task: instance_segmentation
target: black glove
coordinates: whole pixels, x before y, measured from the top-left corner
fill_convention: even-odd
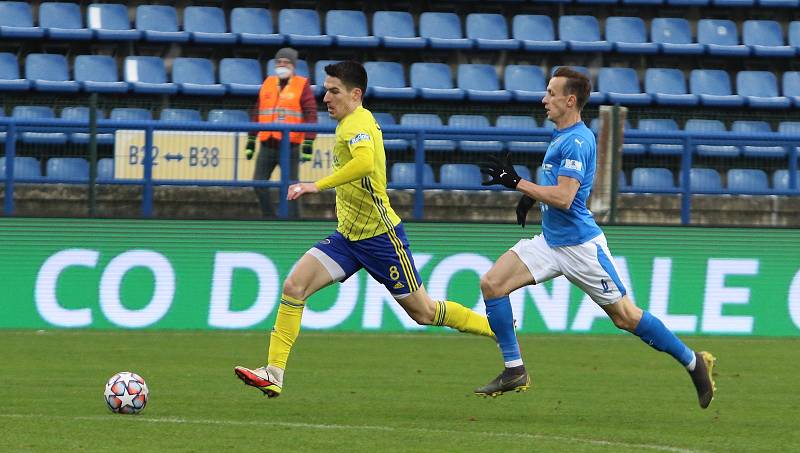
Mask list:
[[[534,206],[535,202],[533,199],[526,195],[523,195],[520,199],[516,208],[517,222],[520,225],[524,228],[526,224],[527,213]]]
[[[510,189],[515,189],[522,178],[516,172],[511,161],[510,153],[507,153],[503,164],[495,155],[489,155],[489,162],[481,163],[480,171],[490,177],[490,179],[481,183],[485,186],[497,184],[501,184]]]
[[[303,162],[311,161],[313,158],[313,140],[309,139],[305,139],[299,146],[300,154],[300,160]]]
[[[246,157],[247,161],[252,159],[255,152],[256,143],[257,141],[255,136],[248,136],[248,138],[246,148]]]

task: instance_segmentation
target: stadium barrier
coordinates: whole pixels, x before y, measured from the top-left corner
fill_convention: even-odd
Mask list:
[[[242,133],[267,129],[283,132],[280,161],[282,169],[289,166],[289,144],[286,132],[295,131],[331,133],[334,126],[303,124],[298,125],[251,123],[214,123],[199,121],[171,121],[151,120],[129,121],[99,119],[95,125],[86,121],[43,119],[0,118],[0,126],[6,130],[5,144],[4,213],[8,217],[14,213],[14,183],[31,183],[86,184],[72,179],[33,177],[14,177],[14,163],[18,141],[25,133],[114,133],[120,141],[128,134],[139,133],[140,146],[130,146],[125,154],[115,156],[115,170],[126,161],[133,165],[141,165],[141,176],[131,177],[129,173],[123,177],[97,178],[97,155],[92,153],[90,178],[87,184],[140,185],[143,189],[141,217],[153,217],[153,189],[156,185],[177,186],[277,187],[284,194],[290,183],[287,175],[282,175],[279,181],[255,181],[238,177],[232,178],[181,179],[159,178],[154,176],[158,148],[153,144],[157,133],[169,131],[186,131],[197,137],[210,133],[232,134],[229,163],[234,168],[244,162],[244,142]],[[690,224],[692,194],[798,195],[798,146],[800,134],[763,133],[757,134],[736,132],[716,133],[679,131],[669,132],[649,132],[632,130],[625,133],[625,140],[632,143],[670,143],[684,146],[680,161],[680,184],[674,189],[638,189],[627,185],[622,191],[632,193],[676,194],[681,196],[681,224]],[[688,183],[693,157],[693,145],[728,145],[743,143],[766,143],[772,146],[785,146],[787,150],[786,165],[789,175],[788,188],[763,191],[733,190],[692,190]],[[442,189],[442,186],[424,183],[424,165],[426,161],[425,140],[449,140],[548,141],[553,131],[545,128],[520,129],[490,127],[474,128],[442,126],[428,127],[389,125],[382,127],[387,139],[411,139],[415,165],[415,183],[402,185],[389,183],[391,189],[414,189],[413,219],[424,220],[424,189]],[[198,156],[198,151],[214,149],[192,145],[190,140],[175,145],[187,148],[176,154],[164,153],[162,162],[182,162],[184,154],[191,156],[194,148],[194,160],[186,160],[214,170],[213,156]],[[474,183],[446,186],[451,190],[504,190],[496,187],[488,188]],[[278,217],[287,218],[288,204],[284,197],[279,197]]]
[[[246,221],[186,221],[99,219],[47,219],[1,218],[0,223],[0,275],[4,275],[4,295],[0,310],[0,328],[31,329],[72,328],[113,329],[269,329],[274,321],[283,280],[301,255],[335,228],[334,222]],[[671,329],[681,334],[783,336],[800,336],[800,234],[799,230],[769,229],[616,226],[604,228],[626,291],[639,306],[656,314]],[[406,223],[406,227],[416,264],[428,291],[434,299],[454,299],[479,312],[483,310],[478,279],[513,243],[538,231],[505,224]],[[349,331],[444,331],[442,327],[419,327],[402,311],[385,288],[361,271],[340,285],[329,286],[310,299],[302,321],[305,329]],[[520,333],[618,333],[603,311],[562,276],[550,282],[517,290],[510,296]]]

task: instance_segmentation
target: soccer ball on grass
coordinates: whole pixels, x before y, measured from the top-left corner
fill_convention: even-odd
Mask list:
[[[115,374],[106,383],[104,394],[104,399],[109,409],[114,413],[127,414],[136,414],[142,411],[145,407],[149,398],[147,385],[142,377],[135,373],[126,371]]]

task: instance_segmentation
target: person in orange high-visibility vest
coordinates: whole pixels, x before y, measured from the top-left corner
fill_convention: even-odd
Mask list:
[[[282,48],[275,54],[275,74],[269,74],[262,84],[253,117],[253,122],[268,123],[317,123],[317,103],[307,78],[296,75],[295,70],[299,52],[291,48]],[[249,161],[257,153],[253,180],[267,180],[280,160],[280,141],[283,134],[279,131],[264,130],[257,133],[249,133],[246,151],[246,156]],[[311,132],[289,132],[291,146],[289,176],[292,181],[297,180],[299,158],[309,159],[313,151],[313,140],[316,134]],[[267,188],[254,188],[264,217],[274,217],[275,210]]]

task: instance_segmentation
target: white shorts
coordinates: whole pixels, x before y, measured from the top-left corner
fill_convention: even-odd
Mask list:
[[[585,292],[599,305],[614,304],[626,294],[626,290],[617,272],[615,263],[607,246],[606,237],[602,234],[584,243],[572,246],[550,247],[541,233],[530,239],[522,239],[511,248],[527,267],[537,284],[542,283],[562,275]]]

